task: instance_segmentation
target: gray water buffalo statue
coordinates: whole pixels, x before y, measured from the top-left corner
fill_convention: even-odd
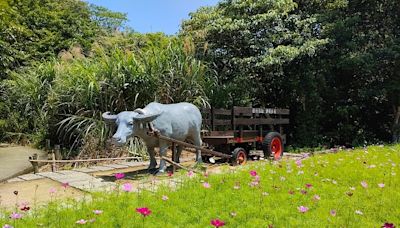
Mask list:
[[[115,122],[117,126],[117,131],[112,137],[116,144],[120,145],[125,144],[130,137],[136,136],[142,138],[146,145],[150,158],[149,172],[157,167],[157,164],[155,157],[154,147],[160,147],[160,156],[165,156],[170,143],[153,136],[150,136],[146,133],[149,131],[147,123],[151,122],[154,128],[158,130],[163,135],[181,141],[190,140],[195,146],[201,146],[202,143],[200,134],[201,130],[202,119],[201,114],[198,108],[192,104],[188,103],[167,104],[163,104],[152,102],[142,109],[137,109],[133,111],[123,111],[116,115],[110,115],[109,112],[103,113],[102,117],[106,120]],[[158,172],[163,173],[166,169],[166,165],[165,160],[161,159]],[[177,150],[174,159],[175,162],[179,162],[179,157],[182,150],[182,146],[177,146]],[[196,158],[196,162],[201,162],[201,151],[197,149]]]

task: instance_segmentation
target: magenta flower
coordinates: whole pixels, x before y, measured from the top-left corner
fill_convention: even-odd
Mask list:
[[[385,228],[395,228],[395,227],[393,223],[389,223],[387,222],[385,223],[380,227]]]
[[[124,183],[122,187],[123,187],[123,191],[127,192],[131,192],[133,188],[133,185],[130,183]]]
[[[164,201],[166,201],[170,198],[168,196],[164,195],[163,194],[162,199]]]
[[[192,177],[194,174],[195,173],[191,170],[187,173],[188,177]]]
[[[385,184],[384,183],[380,183],[377,185],[381,188],[384,188],[385,186]]]
[[[320,196],[318,195],[314,195],[313,198],[315,201],[319,201],[320,200]]]
[[[151,214],[152,212],[149,208],[145,207],[141,208],[136,208],[136,211],[145,217]]]
[[[115,177],[117,180],[122,179],[126,176],[125,175],[124,173],[117,173],[116,172]]]
[[[61,184],[64,189],[65,187],[65,189],[69,187],[70,186],[68,182],[63,183]]]
[[[257,176],[257,172],[253,170],[251,172],[250,170],[250,175],[254,177]]]
[[[313,185],[308,183],[304,186],[307,188],[311,188],[312,186]]]
[[[368,186],[368,185],[366,181],[362,181],[361,183],[362,187],[367,188]]]
[[[203,185],[204,188],[210,188],[211,186],[208,182],[204,182]]]
[[[215,220],[211,220],[211,225],[215,227],[221,227],[225,225],[225,222],[221,220],[217,219],[213,219]]]
[[[15,220],[23,218],[22,217],[22,215],[18,213],[12,212],[12,215],[11,213],[10,218]]]
[[[337,213],[336,210],[331,210],[330,213],[331,216],[335,217]]]
[[[307,207],[303,206],[299,206],[298,209],[299,212],[304,213],[308,211],[310,209]]]
[[[94,214],[99,215],[103,213],[103,211],[101,210],[93,210],[93,212]]]
[[[3,228],[12,228],[14,227],[8,224],[6,224],[1,227]]]
[[[76,220],[76,224],[81,224],[82,225],[87,223],[87,220],[81,219],[77,221]]]

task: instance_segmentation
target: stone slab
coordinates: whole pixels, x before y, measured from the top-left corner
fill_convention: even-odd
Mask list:
[[[90,168],[86,167],[82,167],[84,168],[73,169],[78,172],[89,173],[94,172],[94,170]]]
[[[89,168],[93,170],[93,172],[100,171],[106,171],[111,170],[114,168],[103,166],[93,166],[95,167],[91,167]]]
[[[108,167],[109,167],[113,168],[118,169],[128,168],[128,166],[120,164],[108,164],[103,166]]]
[[[42,179],[45,177],[35,174],[24,174],[26,175],[22,175],[18,177],[21,178],[23,180],[29,180],[27,181],[32,180]]]
[[[15,178],[9,179],[6,181],[9,183],[13,182],[17,182],[26,181],[18,177]]]

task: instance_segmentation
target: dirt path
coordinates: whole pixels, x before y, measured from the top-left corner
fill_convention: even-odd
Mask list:
[[[19,146],[6,145],[2,145],[0,148],[0,182],[13,177],[29,172],[32,168],[32,166],[28,160],[28,157],[36,153],[39,155],[39,158],[46,158],[47,156],[46,152],[29,147]]]

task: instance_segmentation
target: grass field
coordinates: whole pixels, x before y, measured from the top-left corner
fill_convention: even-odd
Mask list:
[[[120,188],[110,193],[97,193],[92,195],[90,200],[76,201],[54,201],[44,207],[34,208],[30,205],[25,206],[25,211],[21,211],[24,205],[20,206],[13,211],[4,211],[0,221],[0,225],[8,225],[16,227],[72,227],[76,226],[99,227],[208,227],[216,226],[237,227],[382,227],[386,222],[400,227],[400,145],[380,147],[377,146],[331,154],[317,155],[302,159],[276,162],[262,161],[234,169],[227,168],[222,174],[189,175],[183,171],[171,178],[183,181],[175,191],[164,186],[155,191],[131,192],[131,186],[123,179],[119,180]]]

